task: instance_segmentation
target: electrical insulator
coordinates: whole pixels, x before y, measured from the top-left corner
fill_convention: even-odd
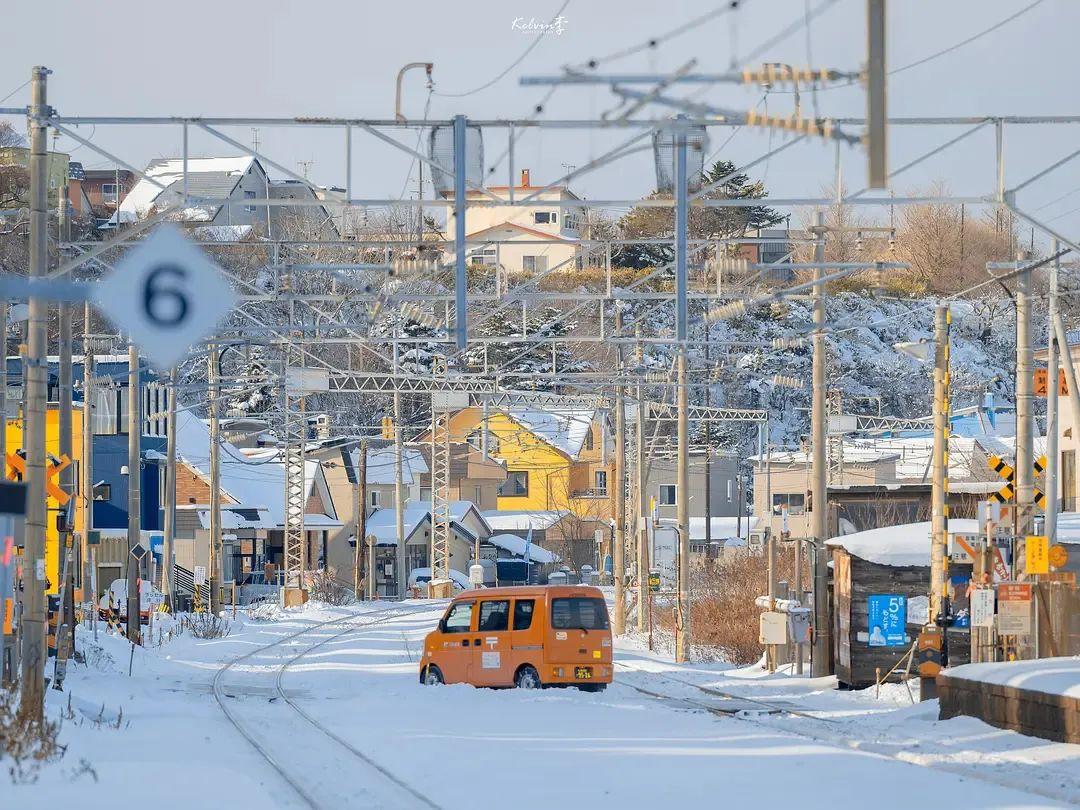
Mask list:
[[[645,376],[646,383],[666,383],[668,380],[668,374],[665,372],[647,372]]]
[[[775,86],[779,84],[793,83],[797,81],[805,83],[817,82],[826,83],[835,79],[834,72],[827,68],[813,69],[809,67],[795,67],[777,64],[767,64],[757,68],[745,68],[742,72],[742,79],[744,84],[753,84]]]
[[[802,379],[791,376],[783,375],[774,375],[772,379],[773,386],[782,387],[793,389],[804,389],[805,383]]]
[[[724,274],[738,276],[747,274],[749,270],[749,261],[744,258],[725,256],[721,256],[716,259],[718,269]]]
[[[787,131],[807,135],[819,136],[826,139],[832,138],[835,131],[835,124],[830,120],[826,119],[819,121],[815,119],[775,116],[760,113],[752,109],[747,114],[746,125]]]
[[[401,304],[400,311],[402,315],[427,328],[433,329],[438,325],[435,317],[421,308],[417,304],[410,302]]]
[[[772,344],[774,349],[781,349],[802,348],[806,346],[806,342],[805,338],[797,337],[781,337],[773,339]]]
[[[747,306],[747,301],[739,299],[716,307],[709,312],[707,320],[711,321],[729,319],[737,317],[745,313]]]
[[[393,259],[390,271],[391,275],[400,276],[410,276],[433,271],[437,267],[437,263],[426,259]]]

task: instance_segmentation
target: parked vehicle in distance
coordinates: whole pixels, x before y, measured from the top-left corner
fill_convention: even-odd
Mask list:
[[[127,579],[114,579],[108,589],[100,598],[98,603],[99,615],[105,619],[110,611],[117,613],[122,620],[127,619]],[[140,620],[145,623],[149,621],[149,614],[154,605],[160,605],[164,600],[164,595],[148,581],[140,580]]]
[[[432,573],[429,567],[414,568],[410,573],[408,585],[410,590],[417,586],[424,586],[425,590],[427,585],[431,579]],[[455,593],[473,588],[468,577],[468,576],[456,570],[450,569],[450,575]]]
[[[520,586],[467,591],[455,596],[435,630],[426,636],[419,674],[421,683],[431,685],[446,683],[468,683],[474,686],[536,688],[551,686],[576,686],[585,691],[602,691],[612,679],[612,637],[606,603],[599,588],[579,586]]]

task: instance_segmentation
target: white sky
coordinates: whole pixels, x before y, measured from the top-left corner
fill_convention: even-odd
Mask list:
[[[5,46],[0,52],[0,98],[25,80],[33,63],[51,67],[49,101],[65,115],[333,115],[389,119],[393,114],[395,73],[407,61],[433,61],[436,91],[457,92],[485,83],[517,58],[535,35],[511,29],[514,18],[549,20],[562,0],[499,0],[383,2],[266,0],[188,0],[181,5],[125,0],[97,3],[63,0],[50,3],[14,3],[4,11]],[[1076,0],[1044,0],[1036,8],[969,46],[893,77],[890,83],[891,115],[1079,114],[1074,78],[1080,71],[1075,35],[1080,9]],[[685,0],[569,0],[564,34],[545,36],[524,62],[491,88],[463,99],[433,97],[430,116],[525,117],[544,89],[518,86],[519,75],[543,73],[645,41],[719,5]],[[805,12],[804,0],[743,0],[742,8],[665,43],[655,52],[637,54],[606,65],[610,71],[669,70],[696,56],[701,70],[723,70]],[[1031,0],[892,0],[889,21],[890,68],[899,67],[960,41],[1018,10]],[[896,180],[897,195],[943,180],[955,193],[988,194],[994,189],[993,132],[988,129]],[[564,171],[562,164],[582,165],[620,141],[627,133],[550,131],[523,136],[515,165],[532,169],[533,182],[551,181]],[[295,171],[299,161],[312,161],[311,178],[319,183],[345,185],[342,132],[261,128],[262,150]],[[864,0],[837,0],[809,26],[814,66],[859,68],[865,51]],[[751,173],[766,180],[772,196],[807,196],[833,181],[833,148],[815,143],[797,146]],[[1009,130],[1007,182],[1012,185],[1076,148],[1076,125]],[[359,133],[354,140],[354,195],[400,196],[411,160]],[[93,141],[139,167],[156,157],[180,155],[179,126],[82,128]],[[593,199],[643,195],[655,185],[650,153],[645,152],[574,183],[575,191]],[[1040,217],[1053,218],[1080,206],[1080,158],[1021,193],[1020,206],[1033,211],[1063,195],[1076,192],[1038,211]],[[560,118],[595,117],[614,105],[607,89],[566,87],[554,94],[545,115]],[[892,129],[891,168],[960,133],[961,128]],[[861,89],[854,87],[819,93],[821,115],[862,115],[864,99]],[[767,150],[769,133],[741,131],[722,154],[739,164]],[[807,64],[806,33],[801,29],[760,56],[760,60]],[[742,110],[757,104],[761,92],[723,85],[704,94],[703,100]],[[859,149],[843,149],[845,183],[861,188],[865,161]],[[426,93],[420,72],[406,80],[406,112],[421,117]],[[232,148],[193,134],[192,155],[233,154]],[[72,156],[89,167],[112,165],[83,147]],[[1080,227],[1079,209],[1053,221],[1070,234]],[[490,131],[486,144],[488,163],[504,149],[500,135]],[[790,96],[771,96],[769,112],[790,110]],[[253,134],[244,126],[227,133],[248,144]],[[0,106],[26,104],[26,87]],[[75,143],[61,137],[59,149],[74,150]],[[712,149],[727,136],[716,129]]]

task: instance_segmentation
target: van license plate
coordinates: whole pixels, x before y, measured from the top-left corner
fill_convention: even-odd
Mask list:
[[[575,668],[574,675],[576,679],[587,680],[592,678],[592,669],[589,667],[579,666]]]

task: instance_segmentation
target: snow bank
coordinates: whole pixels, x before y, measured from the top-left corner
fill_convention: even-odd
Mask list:
[[[1008,662],[968,664],[945,670],[947,674],[956,678],[1003,686],[1009,686],[1038,692],[1080,699],[1080,657],[1070,657]]]
[[[828,546],[844,548],[848,553],[873,563],[897,567],[918,566],[930,566],[930,540],[931,522],[925,521],[914,523],[873,529],[833,538],[826,542]],[[950,532],[975,533],[978,529],[978,521],[973,519],[954,519],[949,521]]]

